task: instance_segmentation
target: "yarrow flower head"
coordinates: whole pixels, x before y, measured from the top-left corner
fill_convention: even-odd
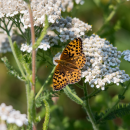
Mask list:
[[[123,51],[122,54],[123,55],[125,60],[130,62],[130,50],[125,50],[127,51]]]
[[[18,125],[16,126],[20,127],[24,125],[28,125],[28,121],[26,117],[26,114],[21,114],[20,111],[16,111],[15,108],[14,110],[12,106],[6,106],[3,102],[0,106],[0,120],[6,121],[8,124],[12,123]]]
[[[45,18],[45,14],[46,15],[50,16],[48,18],[48,22],[50,23],[54,23],[56,19],[60,17],[61,15],[62,6],[61,5],[61,1],[53,0],[44,1],[38,0],[32,0],[31,3],[31,7],[33,11],[34,21],[34,25],[37,26],[41,25],[41,23],[44,27]],[[27,28],[31,26],[30,23],[29,17],[29,13],[27,8],[27,4],[22,0],[16,1],[18,0],[7,0],[6,2],[2,1],[0,4],[1,8],[0,9],[0,18],[7,17],[12,17],[20,13],[20,14],[24,14],[22,15],[21,16],[21,20],[24,25],[24,28]]]
[[[96,86],[98,89],[99,87],[103,90],[105,89],[105,85],[112,83],[119,85],[119,83],[122,83],[129,80],[130,78],[128,74],[125,74],[125,71],[119,69],[120,63],[121,61],[118,59],[121,58],[121,52],[116,50],[118,49],[115,47],[106,40],[101,38],[97,35],[95,35],[93,34],[92,36],[84,38],[83,42],[83,46],[84,52],[86,56],[87,61],[82,71],[82,77],[85,77],[85,82],[89,82],[90,86],[92,87]]]
[[[56,30],[59,34],[60,32],[59,37],[61,42],[66,42],[68,40],[72,40],[77,37],[83,36],[87,30],[88,31],[91,30],[92,26],[87,24],[88,23],[85,23],[77,18],[66,17],[66,19],[62,18],[59,19],[55,22],[57,23],[52,24],[51,28],[50,29],[55,31]]]

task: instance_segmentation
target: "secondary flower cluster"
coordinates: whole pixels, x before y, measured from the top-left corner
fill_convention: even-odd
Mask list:
[[[92,26],[87,24],[88,23],[85,23],[77,18],[66,17],[66,19],[62,18],[58,19],[53,25],[52,23],[52,26],[48,29],[52,31],[48,31],[47,35],[44,38],[38,48],[45,50],[49,49],[51,47],[49,46],[57,45],[59,40],[62,42],[66,42],[68,40],[72,40],[77,37],[82,36],[86,33],[84,32],[91,30]],[[32,50],[32,45],[22,44],[21,49],[22,52],[27,51],[29,54]],[[58,34],[60,35],[55,35]]]
[[[101,38],[97,35],[93,35],[89,37],[86,37],[83,41],[83,46],[84,52],[86,56],[87,61],[82,71],[82,77],[85,77],[85,82],[89,82],[90,86],[92,87],[96,86],[98,89],[100,86],[103,91],[105,89],[105,85],[112,83],[114,83],[117,85],[119,85],[119,83],[122,83],[129,80],[130,78],[128,74],[125,74],[125,71],[119,69],[120,63],[121,61],[118,59],[121,58],[121,52],[116,50],[118,49],[115,47],[106,40]]]
[[[86,33],[84,32],[91,30],[92,26],[87,24],[88,23],[85,23],[77,18],[66,17],[66,19],[62,18],[55,21],[57,22],[53,24],[52,23],[51,30],[55,30],[59,33],[61,34],[59,34],[60,40],[61,42],[65,42],[70,39],[71,40],[72,40],[77,37],[82,36]]]
[[[125,50],[127,51],[123,51],[122,54],[123,56],[124,54],[124,58],[125,60],[130,62],[130,50]]]
[[[28,121],[26,117],[26,114],[21,114],[20,111],[16,111],[15,108],[14,110],[12,106],[6,106],[3,102],[0,106],[0,122],[2,120],[7,122],[9,124],[15,124],[20,127],[24,125],[27,125],[28,123]]]

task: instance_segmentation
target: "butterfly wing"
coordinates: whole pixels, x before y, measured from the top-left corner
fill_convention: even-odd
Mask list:
[[[66,70],[65,72],[62,66],[63,65],[58,64],[55,69],[53,76],[53,86],[54,90],[60,90],[64,87],[69,84],[69,81],[66,74]]]
[[[69,84],[73,84],[77,82],[81,79],[81,70],[77,69],[70,68],[69,66],[65,66],[65,65],[58,64],[55,69],[53,77],[53,86],[54,90],[58,90],[57,91],[62,89],[64,87]]]
[[[64,61],[69,62],[76,66],[78,69],[81,69],[84,65],[86,62],[85,54],[83,53],[82,42],[81,38],[77,38],[75,39],[69,43],[63,51],[61,55],[60,60],[66,60]]]
[[[65,67],[66,71],[66,74],[69,81],[69,84],[73,84],[79,81],[80,81],[81,77],[81,70],[77,69],[69,68],[70,67]]]

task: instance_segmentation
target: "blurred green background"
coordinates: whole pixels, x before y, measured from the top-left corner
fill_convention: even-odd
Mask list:
[[[69,16],[76,17],[85,22],[92,25],[92,31],[87,33],[88,36],[94,33],[99,35],[101,38],[105,38],[108,40],[121,51],[128,49],[130,50],[130,1],[122,0],[122,2],[124,3],[118,4],[119,0],[85,0],[85,5],[76,5],[76,7],[72,9],[72,12],[66,13],[68,12],[63,13],[63,17]],[[64,93],[59,98],[56,106],[51,114],[50,122],[49,127],[50,130],[92,130],[91,123],[86,120],[87,116],[85,112],[81,106],[76,104],[69,99]],[[0,104],[4,102],[7,105],[12,105],[14,109],[19,110],[23,113],[26,113],[26,92],[24,83],[20,81],[16,78],[8,74],[5,66],[0,60]],[[95,112],[101,112],[107,109],[112,106],[117,99],[117,94],[121,92],[121,86],[114,85],[109,87],[108,91],[103,91],[95,97],[90,100],[90,105],[94,113]],[[130,118],[129,120],[130,115],[125,115],[122,119],[120,118],[110,121],[108,121],[100,126],[101,130],[130,130]],[[52,66],[48,66],[41,64],[37,71],[37,75],[43,84],[47,77],[51,73]],[[120,69],[125,70],[127,74],[130,74],[130,64],[122,58],[121,63]],[[12,53],[7,53],[5,54],[0,54],[0,57],[7,56],[12,66],[17,69],[16,63],[14,60]],[[125,93],[125,99],[121,103],[130,103],[130,89]],[[106,20],[112,12],[113,8],[116,8],[114,15],[110,21],[104,25]],[[83,96],[83,91],[75,86],[77,94],[81,97]],[[40,130],[43,122],[42,120],[39,125],[39,130]],[[36,91],[40,90],[40,85],[37,85]],[[88,88],[90,93],[92,90],[92,88]],[[51,87],[49,85],[46,87]]]

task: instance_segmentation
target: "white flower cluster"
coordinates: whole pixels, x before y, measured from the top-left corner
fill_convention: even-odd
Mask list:
[[[114,83],[117,85],[119,85],[119,83],[122,83],[129,80],[130,78],[128,74],[125,74],[125,71],[119,69],[120,63],[121,61],[118,59],[121,58],[121,52],[116,50],[118,49],[115,47],[106,40],[101,38],[97,35],[93,35],[89,37],[86,37],[83,41],[83,49],[86,56],[87,61],[82,71],[82,77],[85,77],[85,82],[89,82],[90,86],[92,87],[96,86],[96,88],[100,88],[103,90],[105,89],[105,85],[112,83]]]
[[[55,21],[57,22],[53,24],[52,23],[51,30],[55,30],[59,33],[60,33],[59,35],[61,43],[62,42],[66,42],[68,40],[72,40],[77,37],[83,36],[87,30],[88,31],[91,30],[92,26],[87,24],[88,23],[85,23],[77,18],[66,17],[66,19],[62,18]]]
[[[66,9],[68,13],[69,12],[73,9],[74,4],[73,0],[62,0],[62,11],[66,11]],[[76,5],[77,4],[82,4],[80,5],[84,4],[84,0],[75,0]]]
[[[43,39],[38,47],[40,49],[42,49],[46,51],[49,47],[50,48],[49,42],[44,40]],[[26,52],[30,53],[32,50],[32,44],[28,45],[26,44],[22,44],[20,50],[24,52],[26,51]]]
[[[42,24],[44,27],[45,15],[48,15],[48,22],[50,23],[54,23],[56,19],[60,17],[61,15],[62,6],[61,5],[61,0],[60,1],[58,0],[32,0],[31,3],[31,7],[33,11],[34,23],[35,26],[38,26]],[[32,26],[30,24],[29,14],[26,3],[22,0],[6,0],[6,2],[3,0],[0,3],[0,18],[5,17],[5,16],[8,17],[12,17],[18,14],[19,13],[23,14],[23,16],[21,16],[21,20],[24,25],[24,29],[25,28]]]
[[[123,56],[124,54],[124,58],[125,60],[130,62],[130,50],[125,50],[127,51],[123,51],[122,54]]]
[[[26,117],[26,114],[21,114],[20,111],[16,111],[15,108],[14,110],[12,106],[6,106],[5,103],[2,103],[0,106],[0,122],[2,120],[7,122],[9,124],[13,124],[11,123],[15,124],[20,127],[24,125],[28,125],[28,121]]]
[[[86,33],[84,32],[91,30],[92,26],[87,24],[83,22],[77,18],[75,18],[67,17],[66,19],[62,18],[55,21],[57,22],[53,24],[52,25],[49,29],[49,31],[48,31],[46,36],[43,39],[41,43],[38,47],[39,48],[45,50],[45,51],[51,47],[49,46],[57,45],[59,40],[62,42],[66,42],[68,40],[72,40],[77,37],[82,36]],[[32,45],[22,44],[21,47],[21,51],[25,52],[25,51],[29,53],[32,51]],[[56,33],[59,33],[59,35],[56,35]]]

